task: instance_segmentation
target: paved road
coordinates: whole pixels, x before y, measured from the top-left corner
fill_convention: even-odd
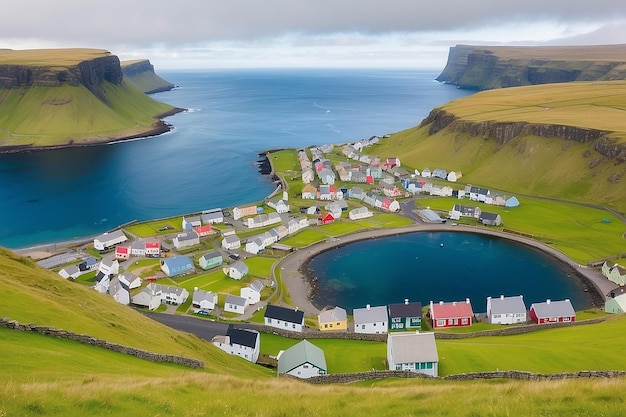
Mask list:
[[[208,320],[188,316],[156,313],[143,313],[147,316],[167,326],[175,329],[193,334],[204,340],[211,341],[215,335],[225,335],[229,325],[225,323],[220,323]]]

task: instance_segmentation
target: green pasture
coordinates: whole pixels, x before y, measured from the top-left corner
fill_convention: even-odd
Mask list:
[[[299,248],[305,247],[310,245],[327,239],[329,236],[316,228],[306,228],[293,235],[287,237],[281,240],[281,243],[290,246],[294,247]]]
[[[388,369],[385,367],[386,355],[386,343],[380,342],[334,339],[308,339],[312,344],[322,349],[324,352],[328,370],[328,373],[363,372],[374,369],[381,370]],[[261,333],[261,353],[269,355],[276,356],[280,350],[285,350],[300,342],[300,340],[286,338],[272,334],[266,333]]]
[[[147,238],[155,236],[163,235],[182,232],[182,220],[183,216],[179,216],[170,218],[138,223],[123,228],[130,233],[141,238]]]
[[[588,261],[623,253],[626,247],[626,241],[623,236],[626,231],[626,227],[622,221],[610,212],[595,208],[573,204],[527,197],[518,197],[520,203],[519,207],[510,208],[493,206],[467,200],[460,200],[452,198],[430,198],[418,201],[418,203],[446,213],[451,210],[454,204],[460,204],[479,207],[484,212],[498,213],[502,217],[503,223],[502,227],[532,235],[535,239],[543,242],[561,251],[579,263],[586,264]]]

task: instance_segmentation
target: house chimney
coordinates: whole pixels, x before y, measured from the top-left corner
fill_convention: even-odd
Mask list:
[[[465,300],[468,305],[470,303],[470,299],[469,298],[465,298],[467,299]]]
[[[409,299],[407,298],[405,298],[404,303],[406,305],[410,304],[409,303]]]
[[[456,307],[457,302],[455,301],[452,303],[454,307],[455,305]]]
[[[198,287],[194,287],[194,291],[198,291]]]
[[[546,302],[546,304],[550,304],[551,300],[549,299],[547,299]]]
[[[500,299],[503,300],[504,300],[504,296],[505,295],[501,294]]]
[[[441,305],[443,305],[444,303],[441,299],[439,303]]]
[[[366,304],[366,309],[369,310],[370,310],[370,306],[371,308],[370,304]]]

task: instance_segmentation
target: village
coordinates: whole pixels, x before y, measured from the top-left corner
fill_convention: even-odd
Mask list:
[[[461,172],[438,168],[407,171],[398,158],[378,159],[362,152],[381,139],[376,136],[340,147],[341,153],[348,161],[333,162],[325,157],[335,149],[329,145],[297,151],[302,187],[297,208],[290,204],[289,190],[283,184],[262,203],[223,209],[217,208],[182,216],[181,225],[166,225],[165,229],[176,233],[137,237],[129,226],[98,235],[91,244],[92,254],[66,253],[38,261],[41,266],[57,271],[63,278],[80,281],[85,275],[94,278],[83,282],[120,303],[145,311],[185,314],[231,323],[247,323],[249,328],[229,327],[227,331],[212,338],[212,343],[223,351],[257,363],[260,350],[260,331],[278,330],[296,333],[364,334],[386,336],[388,369],[416,372],[435,377],[439,375],[435,332],[441,329],[471,326],[478,321],[499,325],[538,325],[576,322],[576,313],[569,300],[547,300],[527,306],[521,294],[488,297],[478,310],[486,313],[475,313],[471,300],[441,301],[426,305],[406,299],[400,303],[374,306],[367,304],[350,312],[339,306],[327,307],[318,312],[317,317],[305,317],[305,311],[276,297],[281,285],[273,268],[267,268],[265,273],[251,273],[250,266],[255,257],[272,255],[272,262],[300,249],[280,242],[308,229],[340,222],[353,222],[380,214],[401,212],[400,200],[420,195],[450,197],[451,201],[471,202],[462,204],[453,202],[447,214],[428,209],[419,210],[416,220],[428,224],[438,224],[470,218],[486,228],[503,226],[502,216],[481,209],[487,205],[516,208],[521,202],[514,196],[506,196],[487,189],[468,185],[456,189],[452,187],[462,176]],[[305,339],[276,356],[278,372],[304,378],[332,373],[327,369],[323,351]],[[626,271],[618,265],[605,262],[602,267],[602,274],[617,287],[608,294],[604,308],[605,312],[620,313],[626,312]],[[227,286],[211,286],[209,277],[215,280],[230,280]],[[144,260],[159,266],[133,269]],[[258,325],[251,321],[256,316]]]

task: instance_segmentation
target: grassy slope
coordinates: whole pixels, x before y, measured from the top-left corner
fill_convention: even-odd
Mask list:
[[[265,374],[263,370],[225,354],[204,341],[194,336],[175,331],[152,320],[133,310],[116,302],[111,298],[78,284],[66,281],[57,274],[38,267],[29,259],[20,257],[5,249],[0,249],[0,286],[3,290],[3,297],[0,303],[0,315],[24,323],[35,323],[86,334],[113,342],[131,346],[155,352],[174,354],[204,360],[208,372],[236,371],[260,375]]]
[[[462,182],[518,193],[605,205],[623,212],[626,211],[626,185],[624,181],[613,183],[608,181],[609,177],[625,173],[626,167],[611,160],[590,168],[589,164],[600,155],[593,150],[593,143],[583,144],[555,138],[542,138],[531,136],[515,138],[505,145],[499,145],[492,139],[485,139],[480,136],[471,137],[467,132],[454,131],[449,128],[429,137],[427,128],[415,127],[395,134],[367,152],[383,156],[399,156],[405,166],[418,169],[439,167],[463,172]],[[533,86],[486,91],[448,103],[443,108],[461,118],[475,122],[484,121],[508,122],[521,120],[533,123],[558,123],[617,132],[612,137],[623,138],[626,133],[626,103],[623,99],[626,86],[623,82],[609,83],[576,83]]]
[[[67,85],[59,87],[41,87],[25,89],[0,90],[0,140],[4,146],[33,144],[37,146],[86,142],[96,139],[107,140],[145,133],[151,130],[157,115],[170,111],[172,106],[155,101],[124,81],[121,85],[114,85],[104,81],[104,89],[109,103],[102,102],[83,86],[74,87]]]

